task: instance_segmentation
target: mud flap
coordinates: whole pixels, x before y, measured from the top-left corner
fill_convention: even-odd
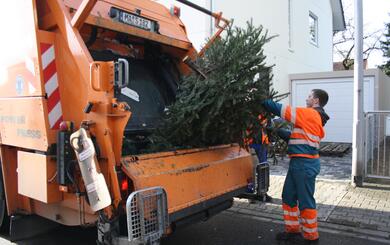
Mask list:
[[[11,216],[10,225],[10,239],[12,242],[26,239],[42,234],[46,233],[51,230],[55,228],[60,226],[59,223],[54,222],[36,215],[17,215],[15,216]]]
[[[261,195],[263,196],[268,192],[270,184],[270,168],[268,162],[264,162],[256,165],[256,171],[255,169],[256,177],[256,191],[257,195]]]

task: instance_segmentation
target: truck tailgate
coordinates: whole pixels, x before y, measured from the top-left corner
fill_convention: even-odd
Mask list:
[[[123,169],[132,180],[134,184],[135,190],[158,186],[163,187],[167,193],[168,203],[168,211],[170,214],[180,210],[206,201],[220,196],[226,193],[245,187],[252,176],[253,166],[251,155],[245,150],[236,145],[226,145],[210,148],[185,150],[123,157],[121,162]]]

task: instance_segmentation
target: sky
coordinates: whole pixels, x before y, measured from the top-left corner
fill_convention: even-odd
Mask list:
[[[164,5],[169,8],[174,5],[175,6],[180,7],[181,11],[180,17],[183,22],[187,27],[187,34],[189,38],[193,44],[198,51],[205,42],[205,37],[209,35],[209,28],[207,20],[208,20],[205,14],[198,11],[196,11],[189,7],[175,0],[154,0]],[[203,7],[207,8],[206,4],[207,0],[189,0],[191,2]],[[197,20],[197,24],[195,25],[193,20]],[[222,1],[220,0],[211,0],[214,1]]]
[[[390,0],[363,0],[363,19],[364,27],[363,32],[366,34],[371,33],[377,30],[382,30],[382,34],[384,32],[385,24],[390,22],[390,15],[389,17],[390,9]],[[373,51],[369,58],[368,63],[368,68],[373,68],[379,65],[384,63],[382,55],[383,55],[382,51]],[[343,0],[344,9],[345,13],[345,18],[352,17],[353,19],[354,11],[353,5],[355,0]],[[334,60],[337,60],[336,56]]]

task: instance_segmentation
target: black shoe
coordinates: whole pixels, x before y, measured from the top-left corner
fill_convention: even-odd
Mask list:
[[[276,240],[281,241],[292,241],[297,239],[298,237],[298,240],[301,236],[302,238],[301,233],[291,233],[285,232],[281,232],[276,234]]]
[[[319,244],[319,237],[318,239],[312,240],[310,240],[304,239],[304,244],[307,245],[315,245]]]
[[[259,196],[259,200],[263,202],[272,202],[272,197],[267,194],[264,194]]]
[[[288,240],[290,242],[293,244],[306,245],[315,245],[319,244],[319,239],[313,240],[303,239],[305,238],[301,235],[299,236],[295,236]]]

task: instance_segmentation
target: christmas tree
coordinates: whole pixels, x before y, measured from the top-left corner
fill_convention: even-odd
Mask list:
[[[155,135],[151,138],[153,147],[159,150],[166,150],[170,148],[204,147],[223,144],[236,143],[244,145],[245,139],[258,136],[262,126],[259,122],[259,115],[266,115],[261,105],[262,100],[274,97],[277,93],[271,88],[272,72],[272,67],[265,64],[264,45],[272,39],[262,26],[256,27],[249,21],[246,28],[230,27],[224,37],[218,40],[206,51],[204,56],[196,59],[194,63],[205,77],[195,72],[184,78],[180,86],[175,103],[168,107],[162,126]]]

